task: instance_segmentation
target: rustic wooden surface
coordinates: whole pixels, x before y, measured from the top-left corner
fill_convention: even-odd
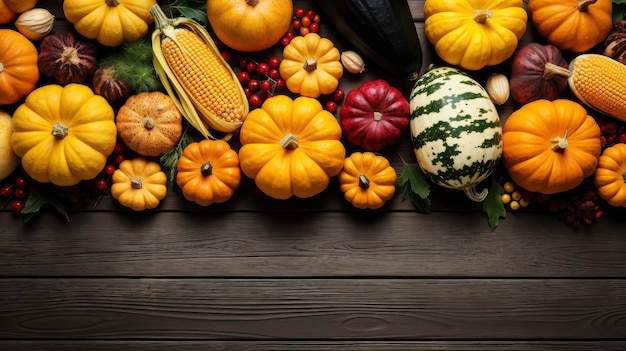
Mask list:
[[[0,211],[0,350],[90,350],[94,351],[133,350],[408,350],[561,350],[565,351],[626,350],[626,246],[623,211],[610,212],[594,225],[575,231],[561,223],[551,214],[541,210],[507,214],[493,233],[481,208],[459,192],[433,188],[431,214],[420,214],[398,194],[380,211],[357,211],[344,201],[335,183],[315,198],[278,201],[263,196],[247,178],[229,203],[202,208],[187,202],[173,189],[158,209],[138,214],[121,207],[107,196],[96,207],[72,211],[69,224],[50,209],[26,224],[6,209]],[[340,85],[346,92],[364,80],[375,77],[387,78],[408,93],[411,83],[385,76],[371,66],[365,76],[346,76]],[[423,70],[435,59],[423,33],[422,1],[409,1],[425,55]],[[413,161],[408,137],[396,147],[383,151],[400,171],[401,158]],[[63,20],[60,0],[41,0],[39,6],[51,9],[57,16],[56,32],[72,26]],[[322,29],[344,49],[350,47],[325,23]],[[516,106],[510,103],[500,108],[503,121]],[[505,68],[506,64],[476,73],[478,78]],[[522,43],[537,39],[530,27]],[[314,7],[309,1],[295,1],[295,6]]]

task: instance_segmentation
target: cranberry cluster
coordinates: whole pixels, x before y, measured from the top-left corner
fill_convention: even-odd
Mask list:
[[[26,200],[30,193],[36,190],[36,185],[24,171],[20,166],[12,175],[5,179],[4,179],[0,188],[0,198],[3,200],[0,203],[0,208],[4,208],[6,206],[10,206],[10,209],[15,213],[19,214],[24,209]]]

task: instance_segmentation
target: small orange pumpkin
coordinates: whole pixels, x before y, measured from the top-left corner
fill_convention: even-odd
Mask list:
[[[205,139],[199,142],[192,143],[185,147],[177,165],[177,183],[186,199],[195,202],[201,206],[206,206],[216,203],[223,203],[230,199],[241,182],[241,171],[239,167],[239,158],[237,152],[232,149],[226,141]]]
[[[26,11],[32,9],[36,6],[38,0],[0,0],[0,24],[5,24],[9,23],[15,19],[17,15]]]
[[[338,177],[341,192],[344,194],[345,199],[358,209],[377,209],[382,207],[388,200],[392,198],[395,192],[395,184],[397,177],[395,170],[384,156],[378,155],[371,152],[355,152],[345,159],[343,168]]]
[[[600,128],[596,122],[580,104],[571,100],[559,99],[552,101],[541,99],[526,104],[512,113],[506,121],[503,128],[503,159],[505,167],[513,180],[524,189],[535,192],[550,194],[567,191],[581,184],[584,179],[594,173],[601,150]]]
[[[612,0],[529,0],[527,8],[531,15],[531,20],[538,33],[551,44],[561,49],[576,53],[584,52],[603,42],[607,37],[612,27]]]
[[[118,133],[123,142],[132,150],[143,156],[160,156],[172,148],[180,139],[182,135],[182,115],[170,97],[162,92],[155,91],[151,92],[143,92],[129,97],[117,113],[116,122]]]
[[[31,41],[22,34],[12,29],[0,29],[0,105],[6,105],[15,103],[30,93],[35,87],[40,77],[38,65],[38,51]]]
[[[207,2],[207,18],[218,39],[231,48],[239,51],[248,52],[261,51],[269,48],[278,42],[290,28],[292,21],[293,7],[292,0],[212,0]]]
[[[618,143],[605,149],[599,159],[597,168],[594,174],[594,185],[596,186],[599,197],[605,200],[609,205],[617,207],[626,207],[626,144],[622,143]]]

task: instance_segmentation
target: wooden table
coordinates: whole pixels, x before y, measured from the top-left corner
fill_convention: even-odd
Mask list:
[[[69,224],[53,210],[44,211],[26,224],[6,209],[0,211],[0,350],[83,350],[100,351],[127,350],[481,350],[626,350],[626,237],[622,210],[611,211],[592,226],[573,231],[544,209],[507,214],[493,233],[479,204],[472,203],[460,192],[433,187],[431,214],[421,214],[398,194],[380,211],[358,211],[345,202],[334,181],[325,192],[311,199],[273,200],[261,194],[250,179],[246,179],[229,203],[202,208],[186,201],[173,189],[158,209],[137,214],[118,205],[115,200],[106,195],[96,207],[71,212]],[[409,1],[425,56],[423,71],[435,59],[423,32],[423,0]],[[409,86],[370,67],[366,76],[344,78],[340,86],[348,92],[364,79],[385,77],[408,93]],[[408,137],[396,147],[385,151],[400,172],[402,157],[415,163]],[[39,6],[51,9],[57,17],[56,31],[72,26],[64,21],[59,0],[41,0]],[[510,103],[500,108],[503,121],[516,106]],[[310,1],[295,1],[296,6],[315,8]],[[324,23],[324,34],[335,37],[330,24]],[[522,43],[537,37],[530,27]],[[350,46],[336,37],[340,50]]]

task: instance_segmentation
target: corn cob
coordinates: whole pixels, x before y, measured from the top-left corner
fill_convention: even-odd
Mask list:
[[[571,76],[567,79],[571,91],[586,105],[602,113],[606,114],[622,121],[626,121],[626,65],[604,55],[596,54],[583,54],[574,58],[570,63]]]
[[[181,17],[170,19],[163,12],[159,5],[154,5],[150,11],[155,20],[155,29],[152,36],[153,62],[157,73],[166,90],[188,122],[203,135],[207,138],[216,139],[209,129],[228,134],[223,138],[228,139],[235,130],[239,129],[249,111],[248,99],[235,73],[221,55],[214,42],[204,27],[192,19]]]

